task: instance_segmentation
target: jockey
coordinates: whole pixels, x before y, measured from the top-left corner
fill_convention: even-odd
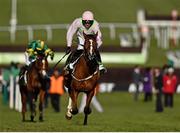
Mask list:
[[[31,63],[35,61],[37,56],[37,54],[45,54],[45,56],[51,55],[50,56],[52,61],[54,57],[54,52],[49,48],[48,47],[44,42],[44,41],[39,40],[35,40],[29,43],[27,48],[25,52],[25,64],[26,64],[23,68],[20,73],[20,79],[25,73],[25,71],[29,69],[31,65]]]
[[[54,52],[49,48],[48,47],[44,42],[45,41],[38,40],[34,40],[36,41],[33,41],[29,43],[27,48],[25,52],[26,65],[28,66],[33,62],[36,60],[36,56],[38,53],[41,54],[45,54],[45,56],[51,55],[50,56],[52,61],[54,57]]]
[[[97,37],[97,41],[98,47],[97,45],[98,49],[101,45],[102,43],[101,37],[102,35],[99,27],[99,23],[94,19],[94,16],[92,12],[90,11],[86,11],[82,14],[82,18],[76,18],[70,26],[67,32],[67,37],[66,35],[67,43],[66,54],[69,54],[71,51],[71,47],[74,34],[76,33],[78,40],[78,45],[77,49],[73,55],[73,58],[70,58],[68,62],[68,69],[72,70],[73,68],[73,63],[82,53],[84,48],[83,47],[84,43],[84,39],[83,32],[86,34],[94,34],[98,33]],[[98,50],[97,50],[96,54],[97,58],[97,62],[99,65],[99,69],[101,73],[103,73],[107,71],[105,67],[103,65],[101,59],[101,57]]]

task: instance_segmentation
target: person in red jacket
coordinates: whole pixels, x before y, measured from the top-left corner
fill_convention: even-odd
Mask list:
[[[164,101],[165,107],[173,107],[173,95],[176,90],[177,82],[177,77],[174,73],[174,70],[171,66],[169,69],[168,67],[167,74],[166,73],[163,77],[163,85]]]
[[[64,81],[63,76],[62,77],[57,69],[55,70],[54,70],[53,74],[50,78],[51,82],[50,83],[50,87],[49,92],[50,94],[52,107],[54,108],[55,112],[60,112],[60,96],[64,94],[63,81],[63,79]]]

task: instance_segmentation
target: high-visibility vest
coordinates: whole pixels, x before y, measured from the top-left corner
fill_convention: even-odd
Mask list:
[[[60,95],[64,94],[63,83],[63,76],[58,76],[60,77],[56,78],[53,76],[49,79],[51,79],[51,83],[49,93],[52,94],[60,94]]]

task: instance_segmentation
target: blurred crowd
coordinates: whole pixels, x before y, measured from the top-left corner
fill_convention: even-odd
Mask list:
[[[150,68],[152,67],[141,68],[138,65],[134,67],[134,69],[132,77],[134,88],[134,99],[136,102],[139,98],[139,93],[142,92],[144,93],[144,102],[152,101],[153,94],[155,94],[156,98],[156,103],[155,105],[156,109],[154,109],[158,112],[162,112],[163,111],[163,107],[168,107],[172,108],[174,104],[174,95],[177,89],[178,78],[177,77],[175,73],[175,70],[172,64],[167,64],[169,65],[164,65],[161,69],[160,67],[156,67]]]

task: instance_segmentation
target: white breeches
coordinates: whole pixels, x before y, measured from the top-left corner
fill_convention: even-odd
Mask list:
[[[83,50],[84,49],[83,44],[84,46],[84,39],[80,37],[78,37],[78,42],[79,40],[78,44],[79,42],[77,49],[79,50]]]
[[[29,60],[29,56],[27,52],[25,52],[25,64],[29,66],[29,64],[30,64],[35,61],[35,59],[31,60]]]

